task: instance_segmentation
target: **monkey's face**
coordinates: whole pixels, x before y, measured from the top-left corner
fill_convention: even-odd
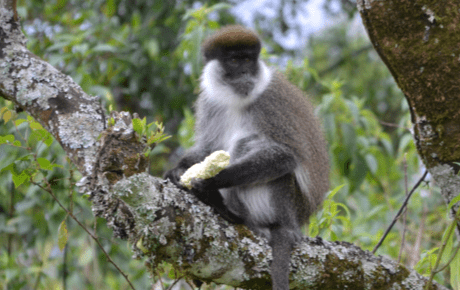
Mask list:
[[[258,55],[251,52],[240,51],[232,53],[227,53],[225,57],[223,57],[219,60],[224,72],[223,76],[223,80],[233,88],[235,92],[244,97],[248,96],[254,88],[256,79],[259,71],[258,60]]]

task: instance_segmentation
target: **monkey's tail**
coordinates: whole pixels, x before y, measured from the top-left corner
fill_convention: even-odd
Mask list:
[[[273,260],[270,268],[272,281],[272,290],[289,290],[289,279],[290,269],[291,253],[295,240],[294,236],[291,230],[281,227],[277,227],[271,230],[271,239],[270,244],[272,248]]]

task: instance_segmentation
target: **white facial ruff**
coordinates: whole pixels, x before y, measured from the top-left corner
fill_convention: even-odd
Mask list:
[[[241,96],[235,93],[233,89],[222,81],[221,77],[223,73],[223,69],[218,60],[212,60],[205,65],[201,78],[200,86],[202,91],[202,95],[211,101],[215,101],[220,104],[232,107],[244,107],[250,104],[259,96],[263,93],[271,81],[272,73],[271,69],[261,60],[258,61],[259,68],[259,72],[256,77],[255,86],[248,96]]]

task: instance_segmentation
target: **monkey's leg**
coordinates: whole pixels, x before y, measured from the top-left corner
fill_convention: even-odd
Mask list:
[[[214,211],[226,220],[232,223],[237,223],[242,224],[244,220],[240,217],[231,212],[224,203],[223,197],[218,190],[213,190],[199,191],[192,188],[192,192],[199,200],[208,205],[212,207]],[[192,187],[194,183],[192,179]]]
[[[290,270],[291,252],[293,248],[295,241],[295,234],[290,230],[286,228],[281,226],[276,227],[271,229],[271,238],[270,243],[272,250],[273,260],[270,269],[271,273],[272,283],[273,290],[289,290],[289,276]]]

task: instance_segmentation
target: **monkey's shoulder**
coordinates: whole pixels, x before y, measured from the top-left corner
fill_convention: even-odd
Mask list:
[[[264,91],[262,95],[263,96],[262,100],[266,103],[270,103],[282,110],[287,110],[298,109],[296,111],[304,112],[301,114],[309,113],[312,111],[312,107],[311,103],[307,94],[295,85],[290,82],[283,73],[273,69],[273,71],[270,82]],[[280,104],[284,104],[284,106],[280,106]]]

